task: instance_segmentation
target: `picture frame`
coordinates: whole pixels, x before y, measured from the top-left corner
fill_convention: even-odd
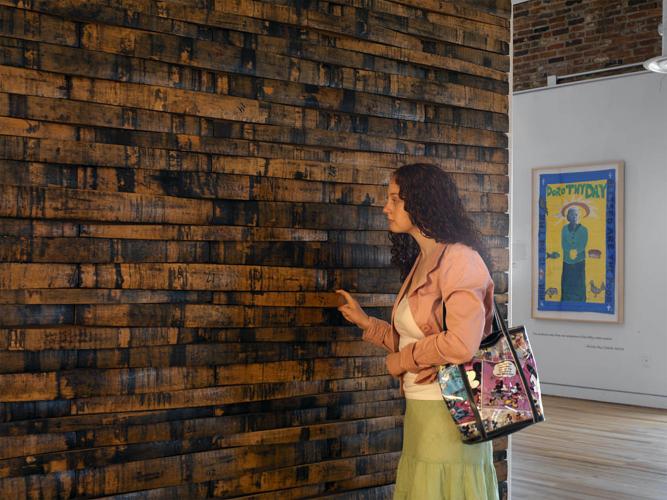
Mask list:
[[[566,320],[621,323],[623,319],[623,271],[624,161],[610,161],[601,163],[532,168],[532,266],[531,316],[536,319]]]

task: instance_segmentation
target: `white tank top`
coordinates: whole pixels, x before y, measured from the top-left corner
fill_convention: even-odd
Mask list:
[[[399,350],[408,344],[416,342],[424,337],[424,334],[416,323],[410,310],[406,294],[401,300],[398,305],[394,319],[394,325],[399,334]],[[405,372],[403,376],[404,390],[406,399],[426,400],[443,400],[439,384],[437,381],[427,384],[416,384],[414,381],[417,375],[410,372]]]

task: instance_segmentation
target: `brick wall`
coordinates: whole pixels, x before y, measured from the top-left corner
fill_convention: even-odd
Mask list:
[[[661,39],[657,29],[661,19],[661,0],[530,0],[514,6],[514,91],[546,86],[548,75],[564,75],[642,62],[661,53]],[[593,75],[602,76],[622,71],[617,70]],[[630,68],[624,71],[636,71]]]

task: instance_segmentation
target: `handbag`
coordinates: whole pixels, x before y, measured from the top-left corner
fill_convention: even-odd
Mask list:
[[[544,420],[539,379],[536,364],[525,327],[521,326],[508,328],[499,313],[494,299],[494,326],[492,332],[482,340],[479,349],[470,361],[460,364],[446,364],[439,367],[437,376],[442,395],[464,443],[479,443],[510,434],[533,424]],[[443,329],[446,330],[446,309],[443,301]]]

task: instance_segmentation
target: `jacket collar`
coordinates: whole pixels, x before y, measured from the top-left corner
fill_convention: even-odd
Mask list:
[[[436,246],[426,259],[425,266],[425,271],[413,289],[414,292],[428,281],[428,275],[438,266],[441,259],[448,244],[441,242],[437,242]],[[415,261],[408,275],[402,285],[395,302],[397,304],[401,300],[409,285],[418,265],[422,258],[421,251],[415,260]]]

